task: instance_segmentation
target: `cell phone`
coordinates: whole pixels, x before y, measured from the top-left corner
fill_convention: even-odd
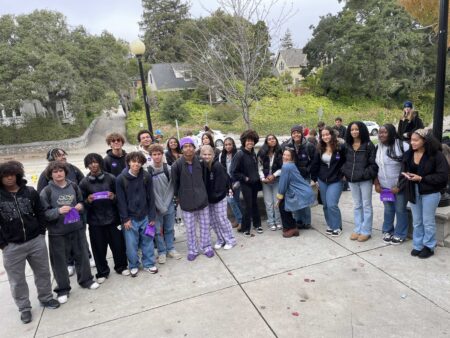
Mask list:
[[[406,177],[407,179],[411,179],[413,176],[407,173],[403,172],[402,171],[402,175]]]

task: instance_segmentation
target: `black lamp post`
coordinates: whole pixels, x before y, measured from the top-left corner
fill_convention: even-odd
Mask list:
[[[153,134],[153,130],[150,113],[150,107],[148,99],[146,88],[145,77],[144,73],[141,59],[145,52],[145,47],[144,43],[140,40],[136,40],[130,43],[130,49],[131,53],[135,55],[138,61],[141,79],[143,94],[145,108],[148,128],[152,136]]]

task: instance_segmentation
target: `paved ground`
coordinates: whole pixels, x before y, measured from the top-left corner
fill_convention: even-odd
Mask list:
[[[69,302],[57,310],[45,310],[39,307],[31,271],[27,268],[33,308],[33,323],[22,325],[10,294],[5,272],[0,267],[0,337],[144,337],[394,337],[450,337],[450,249],[438,248],[435,256],[427,260],[410,257],[411,241],[399,246],[385,246],[381,240],[382,207],[374,194],[375,217],[373,238],[363,244],[348,240],[352,227],[352,206],[350,193],[344,192],[340,203],[344,220],[344,232],[341,237],[332,238],[324,234],[325,226],[321,207],[313,208],[314,229],[302,232],[299,238],[283,239],[280,232],[265,231],[262,235],[247,238],[237,235],[238,245],[230,251],[219,250],[211,260],[202,255],[195,262],[169,260],[155,276],[141,272],[137,278],[124,277],[114,274],[96,291],[82,290],[76,283],[76,277],[71,278],[73,288]],[[186,249],[184,228],[176,228],[176,247],[185,257]],[[88,151],[104,151],[105,145],[95,141]],[[27,168],[39,169],[38,161],[25,158]],[[79,163],[82,152],[71,152],[71,162]],[[113,119],[105,124],[106,129],[117,125]]]

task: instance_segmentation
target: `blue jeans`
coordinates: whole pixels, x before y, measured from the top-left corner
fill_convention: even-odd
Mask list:
[[[413,248],[416,250],[422,250],[424,246],[425,246],[433,250],[435,247],[437,242],[435,237],[436,233],[436,229],[435,212],[440,200],[441,195],[439,192],[430,194],[420,195],[418,189],[417,183],[415,188],[416,204],[410,203],[413,219]]]
[[[373,218],[372,197],[372,180],[368,180],[360,182],[349,182],[350,187],[354,206],[354,220],[355,224],[353,232],[358,234],[367,235],[371,235],[372,229]]]
[[[158,254],[163,255],[170,251],[174,250],[174,233],[175,211],[174,204],[170,203],[167,211],[165,214],[161,214],[157,213],[156,222],[156,245],[157,243]]]
[[[333,230],[342,229],[342,219],[340,210],[338,205],[341,194],[342,193],[343,185],[342,181],[331,183],[326,183],[318,179],[319,184],[320,194],[323,206],[323,209],[326,222],[329,228]]]
[[[155,263],[154,254],[154,249],[153,238],[150,237],[144,234],[146,227],[148,223],[148,218],[146,217],[142,220],[138,221],[134,219],[131,220],[132,226],[130,229],[126,230],[125,228],[123,229],[126,246],[126,253],[129,263],[129,268],[131,269],[140,267],[139,266],[138,248],[140,247],[142,252],[142,264],[144,268],[154,267]]]
[[[242,215],[240,203],[240,188],[237,189],[233,191],[233,197],[227,197],[227,201],[230,206],[237,223],[242,225]]]
[[[311,225],[311,209],[308,205],[308,207],[298,210],[294,211],[293,213],[293,217],[297,223],[304,225]],[[305,179],[308,183],[312,182],[310,178],[305,178]]]
[[[384,220],[382,228],[382,233],[388,233],[393,234],[397,237],[404,239],[407,237],[408,223],[408,216],[406,207],[407,201],[405,194],[402,192],[395,195],[396,198],[395,202],[383,202],[384,206]],[[395,216],[397,221],[394,229],[394,222]]]
[[[263,183],[263,196],[266,210],[267,218],[267,222],[269,226],[276,225],[280,225],[282,224],[280,215],[279,208],[275,206],[277,202],[278,184],[278,178],[274,182],[269,184]]]

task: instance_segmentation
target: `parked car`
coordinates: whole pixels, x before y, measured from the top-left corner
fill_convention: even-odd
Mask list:
[[[224,144],[224,140],[225,138],[224,134],[220,131],[211,129],[210,132],[212,133],[214,141],[214,144],[216,148],[222,148]],[[200,130],[198,134],[194,136],[197,138],[197,144],[200,145],[201,145],[201,140],[202,136],[205,132],[204,130]]]
[[[376,122],[370,121],[363,121],[363,122],[367,127],[370,135],[375,136],[377,136],[380,127],[379,126]]]

